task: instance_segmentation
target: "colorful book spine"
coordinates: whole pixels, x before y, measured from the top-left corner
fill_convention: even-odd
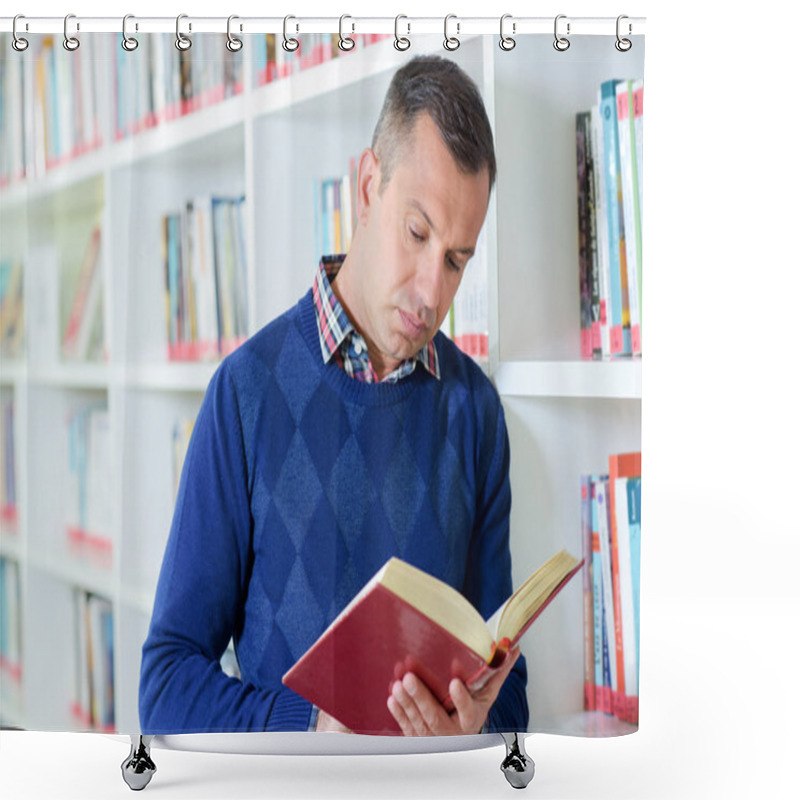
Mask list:
[[[609,499],[614,617],[615,621],[614,636],[617,676],[616,684],[618,701],[615,707],[615,714],[626,721],[633,721],[632,703],[628,699],[638,695],[638,686],[630,686],[629,682],[636,673],[631,563],[630,558],[630,535],[628,529],[627,490],[627,478],[641,476],[641,453],[616,454],[609,457]]]
[[[616,117],[616,79],[602,83],[600,104],[604,145],[604,155],[605,207],[608,231],[610,274],[610,347],[612,357],[631,356],[629,311],[627,293],[627,272],[625,260],[624,223],[620,213],[622,198],[619,150]]]
[[[611,357],[610,328],[611,313],[610,308],[610,288],[611,274],[609,238],[606,209],[606,185],[607,181],[606,170],[602,167],[605,163],[605,156],[602,117],[599,104],[593,108],[591,113],[592,129],[594,192],[598,263],[598,275],[600,300],[599,321],[601,354],[604,359]]]
[[[590,488],[592,543],[592,567],[591,571],[593,599],[592,609],[593,613],[593,651],[595,694],[595,706],[597,710],[611,713],[610,696],[604,677],[604,625],[603,602],[603,575],[600,540],[597,495],[597,483],[600,476],[592,476]]]
[[[592,320],[592,269],[590,247],[590,225],[589,218],[591,210],[588,196],[589,184],[587,172],[589,168],[587,154],[588,145],[591,139],[591,112],[583,112],[576,115],[577,194],[578,206],[578,236],[580,315],[580,356],[583,360],[593,359]]]
[[[603,477],[596,482],[596,495],[601,562],[603,578],[603,602],[604,682],[609,697],[608,712],[615,713],[619,705],[618,688],[619,675],[617,662],[616,633],[616,610],[614,600],[614,590],[611,548],[610,513],[609,504],[609,477]]]
[[[625,252],[630,322],[631,347],[633,356],[641,355],[640,316],[638,281],[641,271],[641,227],[639,211],[638,184],[636,157],[632,80],[626,80],[617,84],[616,91],[617,122],[620,157],[622,199],[623,203],[623,228],[625,232]]]
[[[589,710],[596,710],[595,670],[594,654],[595,650],[594,636],[593,585],[592,505],[591,496],[591,476],[583,475],[580,482],[581,524],[581,535],[584,564],[583,573],[583,603],[584,671],[584,709]]]

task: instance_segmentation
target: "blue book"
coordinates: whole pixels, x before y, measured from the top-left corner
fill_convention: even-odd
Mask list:
[[[627,292],[627,271],[625,257],[623,219],[620,209],[622,201],[621,170],[617,123],[616,96],[616,85],[622,81],[612,79],[601,84],[600,107],[603,136],[605,187],[605,208],[607,225],[610,271],[610,289],[609,320],[611,353],[613,357],[630,356],[632,352],[630,326]]]
[[[641,542],[641,477],[627,479],[629,522],[631,570],[632,579],[635,638],[636,670],[637,676],[639,672],[640,634],[640,564]]]

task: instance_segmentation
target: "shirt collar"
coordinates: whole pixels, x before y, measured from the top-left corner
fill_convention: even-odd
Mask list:
[[[351,350],[351,344],[355,344],[356,352],[363,348],[364,358],[368,360],[365,341],[352,324],[332,288],[332,284],[344,261],[345,255],[329,255],[321,258],[312,287],[312,291],[322,356],[325,364],[339,352]],[[401,377],[411,372],[418,361],[435,378],[440,379],[440,372],[438,354],[433,339],[417,353],[403,362],[387,378],[388,380],[397,374]]]

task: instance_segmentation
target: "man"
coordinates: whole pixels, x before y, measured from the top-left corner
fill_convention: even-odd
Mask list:
[[[508,440],[499,396],[479,368],[438,331],[477,244],[496,170],[490,125],[475,85],[453,62],[430,56],[412,60],[394,75],[371,145],[360,157],[357,186],[357,227],[346,258],[323,258],[311,290],[291,309],[265,327],[222,363],[209,385],[190,443],[142,660],[140,714],[143,733],[237,730],[343,730],[342,725],[282,685],[280,679],[389,557],[397,555],[458,588],[486,618],[510,595]],[[413,673],[395,682],[386,702],[405,735],[476,733],[482,730],[526,730],[525,664],[517,652],[481,691],[472,694],[457,680],[450,687],[455,710],[448,714]],[[218,662],[233,634],[242,680],[223,675]]]

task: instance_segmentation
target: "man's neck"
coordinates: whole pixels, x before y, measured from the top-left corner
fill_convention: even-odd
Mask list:
[[[349,277],[358,271],[354,267],[355,252],[351,251],[345,258],[335,278],[331,283],[332,290],[344,309],[347,316],[354,328],[365,340],[371,365],[379,381],[382,380],[400,365],[401,361],[385,357],[381,354],[371,338],[365,331],[365,327],[361,322],[359,316],[359,309],[363,307],[362,299],[358,287],[352,286]]]

